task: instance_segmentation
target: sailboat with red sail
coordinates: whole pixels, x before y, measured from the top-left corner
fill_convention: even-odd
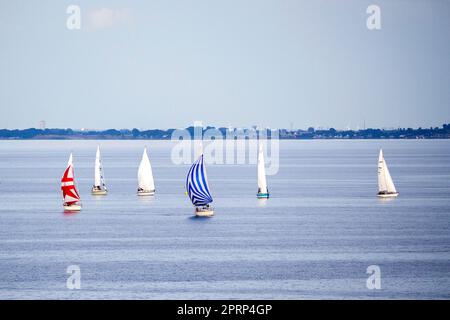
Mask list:
[[[61,180],[61,187],[63,195],[63,206],[65,211],[81,211],[81,204],[80,197],[77,190],[75,185],[73,163],[73,158],[71,153],[69,159],[69,160],[65,171]]]

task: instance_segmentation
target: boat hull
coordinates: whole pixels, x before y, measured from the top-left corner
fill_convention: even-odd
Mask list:
[[[107,191],[105,190],[92,190],[91,193],[93,195],[107,195]]]
[[[137,194],[139,196],[153,196],[155,194],[155,190],[149,190],[151,191],[145,190],[141,191],[138,191]]]
[[[81,209],[81,205],[77,204],[72,204],[74,205],[65,205],[63,206],[64,210],[64,211],[69,212],[80,211]]]
[[[196,208],[195,213],[197,217],[212,217],[214,214],[214,210],[211,208]]]
[[[257,198],[260,199],[268,199],[269,197],[269,193],[257,193]]]
[[[396,197],[400,194],[397,192],[395,193],[379,193],[377,196],[380,198],[391,198]]]

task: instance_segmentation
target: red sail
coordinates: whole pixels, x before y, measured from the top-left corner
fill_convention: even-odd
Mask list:
[[[64,203],[70,205],[75,203],[79,201],[80,197],[75,187],[74,181],[73,168],[71,164],[70,164],[65,171],[63,176],[61,180],[61,187],[63,194]]]

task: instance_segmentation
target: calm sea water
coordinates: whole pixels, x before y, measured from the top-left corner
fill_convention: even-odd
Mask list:
[[[282,141],[280,147],[280,169],[277,175],[267,177],[272,198],[266,201],[256,200],[256,169],[254,165],[208,165],[208,172],[216,214],[212,219],[193,219],[193,208],[184,193],[184,179],[189,166],[172,164],[170,156],[173,143],[166,141],[0,141],[0,299],[226,299],[230,298],[303,299],[450,298],[450,141]],[[61,210],[60,179],[70,151],[74,152],[76,177],[84,208],[79,214],[65,215]],[[137,198],[136,193],[137,168],[144,144],[148,146],[158,192],[151,198]],[[401,196],[387,202],[377,199],[377,157],[381,146]],[[90,196],[95,150],[97,143],[101,145],[106,180],[110,193],[105,197]],[[381,269],[381,290],[369,290],[366,286],[368,265],[378,265]],[[66,286],[68,265],[78,265],[81,270],[81,290],[69,290]]]

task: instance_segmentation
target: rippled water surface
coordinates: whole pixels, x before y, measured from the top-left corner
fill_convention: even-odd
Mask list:
[[[386,141],[282,141],[280,145],[280,166],[278,174],[268,177],[271,198],[267,201],[256,199],[256,165],[207,165],[216,215],[209,219],[193,219],[193,209],[184,192],[184,180],[189,165],[174,165],[171,160],[172,141],[0,141],[0,299],[88,299],[95,298],[118,299],[197,299],[256,298],[269,299],[340,298],[450,298],[450,141]],[[62,212],[60,180],[70,151],[74,151],[75,173],[84,209],[78,214],[67,215]],[[144,145],[148,146],[157,188],[156,196],[148,198],[136,197],[137,169]],[[400,195],[396,200],[377,200],[377,157],[381,146]],[[110,193],[105,197],[90,196],[96,145],[101,145],[106,180]],[[81,270],[81,290],[69,290],[66,286],[68,265],[78,265]],[[381,290],[369,290],[366,286],[368,265],[378,265],[381,270]]]

